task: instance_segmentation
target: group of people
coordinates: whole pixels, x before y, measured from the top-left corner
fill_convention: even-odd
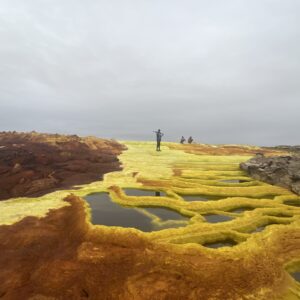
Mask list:
[[[185,136],[182,136],[180,142],[181,144],[185,144],[183,143],[187,140],[183,137]],[[191,144],[193,141],[193,139],[191,135],[188,139],[188,143]]]
[[[153,132],[156,134],[157,147],[156,145],[156,151],[161,151],[160,148],[161,141],[164,134],[162,133],[160,129],[159,129],[156,131]],[[182,135],[180,142],[182,145],[186,141],[184,137]],[[193,139],[191,135],[188,139],[188,143],[191,144],[193,141]]]

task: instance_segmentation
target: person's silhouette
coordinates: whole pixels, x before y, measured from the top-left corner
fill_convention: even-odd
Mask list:
[[[156,140],[157,142],[156,151],[161,151],[160,148],[161,140],[163,135],[164,135],[159,128],[158,131],[154,131],[156,134]]]
[[[193,141],[193,139],[191,135],[188,139],[188,143],[191,144]]]
[[[182,135],[180,142],[182,144],[184,144],[185,140],[186,141],[184,137]]]

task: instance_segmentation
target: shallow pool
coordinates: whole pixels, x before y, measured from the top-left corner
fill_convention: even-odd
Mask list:
[[[218,248],[231,246],[231,247],[238,244],[233,240],[227,239],[229,240],[219,241],[221,242],[207,243],[203,244],[204,247],[213,248]]]
[[[265,225],[263,225],[261,226],[256,228],[253,232],[261,232],[262,231],[267,227],[271,225],[277,225],[280,223],[269,223]]]
[[[255,209],[256,208],[250,207],[242,207],[234,209],[233,209],[228,212],[237,213],[242,213],[246,211],[251,211]]]
[[[207,201],[218,200],[226,198],[226,197],[221,196],[205,195],[184,195],[180,194],[180,195],[184,200],[189,201]]]
[[[241,183],[241,181],[237,179],[229,179],[227,180],[220,180],[220,182],[227,183]]]
[[[290,273],[290,274],[296,281],[300,281],[300,272],[293,272],[295,273]]]
[[[300,207],[300,200],[288,200],[283,203],[286,205]]]
[[[83,198],[88,202],[91,209],[92,224],[111,226],[132,227],[146,232],[169,228],[181,227],[186,225],[187,223],[178,223],[172,221],[188,221],[189,218],[182,215],[175,211],[159,207],[151,207],[139,208],[122,206],[112,201],[108,193],[98,193],[89,195]],[[151,217],[145,213],[145,211],[158,217],[163,221],[171,221],[166,223],[163,222],[159,223],[155,223]]]
[[[166,196],[166,193],[161,191],[150,190],[134,189],[126,188],[128,189],[123,189],[123,190],[127,196],[154,196],[158,197],[162,196]]]
[[[212,223],[224,222],[232,220],[233,218],[228,216],[215,214],[209,214],[204,216],[207,221],[207,222]]]

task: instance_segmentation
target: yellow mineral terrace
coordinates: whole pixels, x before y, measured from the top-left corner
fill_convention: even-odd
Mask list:
[[[264,150],[257,147],[230,145],[217,146],[209,145],[180,145],[173,143],[164,143],[161,152],[157,152],[153,142],[123,142],[128,149],[119,156],[123,170],[106,174],[103,180],[75,187],[71,190],[61,190],[36,198],[18,198],[0,202],[0,226],[4,233],[21,231],[16,239],[22,239],[21,245],[26,248],[34,234],[26,235],[27,243],[23,239],[22,230],[34,222],[36,230],[45,232],[45,236],[50,225],[65,232],[65,244],[60,247],[74,251],[60,260],[55,256],[45,259],[48,267],[43,266],[42,258],[36,274],[26,281],[34,288],[22,291],[30,299],[61,299],[58,297],[89,297],[93,299],[264,299],[300,299],[300,284],[289,274],[300,270],[300,207],[289,203],[300,203],[300,197],[285,189],[254,180],[239,168],[240,163],[247,160],[257,152],[263,152],[267,155],[281,155],[279,151]],[[140,208],[157,227],[163,228],[166,223],[181,226],[146,232],[133,228],[91,224],[92,210],[84,199],[87,195],[107,192],[113,202],[131,209]],[[159,216],[142,209],[151,207],[166,208],[186,217],[182,220],[163,220]],[[133,196],[125,193],[129,189],[161,192],[162,196]],[[0,295],[9,295],[10,284],[5,281],[0,286]],[[54,222],[58,217],[69,221],[62,227]],[[47,285],[37,280],[38,276],[47,278]],[[68,229],[75,241],[68,244]],[[46,277],[46,272],[51,272],[55,279]],[[80,239],[76,240],[76,235],[80,230]],[[0,233],[0,240],[5,237]]]

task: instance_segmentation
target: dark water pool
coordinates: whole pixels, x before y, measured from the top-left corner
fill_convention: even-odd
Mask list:
[[[246,211],[251,211],[255,209],[256,208],[250,207],[241,207],[236,209],[230,210],[230,212],[235,213],[242,213]]]
[[[123,189],[126,195],[131,196],[155,196],[159,197],[162,196],[166,196],[166,193],[161,191],[149,190],[136,189],[132,189],[126,188],[128,189]]]
[[[290,273],[290,274],[296,281],[300,282],[300,272],[293,272],[295,273]]]
[[[278,225],[278,223],[271,223],[264,225],[256,228],[253,232],[260,232],[264,230],[267,226],[274,225]]]
[[[212,223],[224,222],[229,221],[233,219],[232,217],[222,215],[214,214],[209,214],[204,216],[207,221],[207,222]]]
[[[138,208],[126,207],[118,204],[112,201],[108,193],[98,193],[86,196],[85,199],[91,207],[92,220],[91,220],[93,224],[112,226],[130,227],[139,229],[146,232],[158,230],[168,228],[172,228],[184,226],[184,224],[164,224],[161,226],[151,223],[152,219],[148,216],[143,213],[143,210],[147,211],[159,217],[162,221],[173,220],[181,220],[186,221],[190,219],[183,216],[175,211],[170,210],[165,208],[158,207],[144,208]]]
[[[226,198],[225,196],[220,196],[204,195],[180,195],[184,200],[189,201],[205,201],[218,200]]]
[[[220,182],[229,183],[241,183],[241,181],[237,179],[229,179],[227,180],[220,180]]]
[[[258,199],[276,199],[274,198],[280,195],[265,195],[257,198]]]
[[[300,200],[287,200],[289,201],[285,201],[284,204],[286,205],[300,207]]]
[[[259,199],[257,200],[262,199],[267,199],[274,200],[275,198],[276,197],[280,195],[266,195],[257,197],[255,196],[247,195],[249,196],[239,196],[242,197],[253,199]]]
[[[143,207],[142,209],[148,212],[157,216],[162,220],[164,221],[171,220],[188,220],[189,218],[182,215],[177,212],[170,209],[163,208],[159,207]]]
[[[203,246],[210,248],[219,248],[229,246],[233,247],[231,246],[237,245],[237,243],[233,240],[228,239],[228,240],[218,242],[210,243],[203,244]]]
[[[278,214],[274,213],[269,213],[265,215],[269,216],[278,217],[285,218],[289,218],[293,216],[291,215],[290,215],[282,213],[276,213]]]

